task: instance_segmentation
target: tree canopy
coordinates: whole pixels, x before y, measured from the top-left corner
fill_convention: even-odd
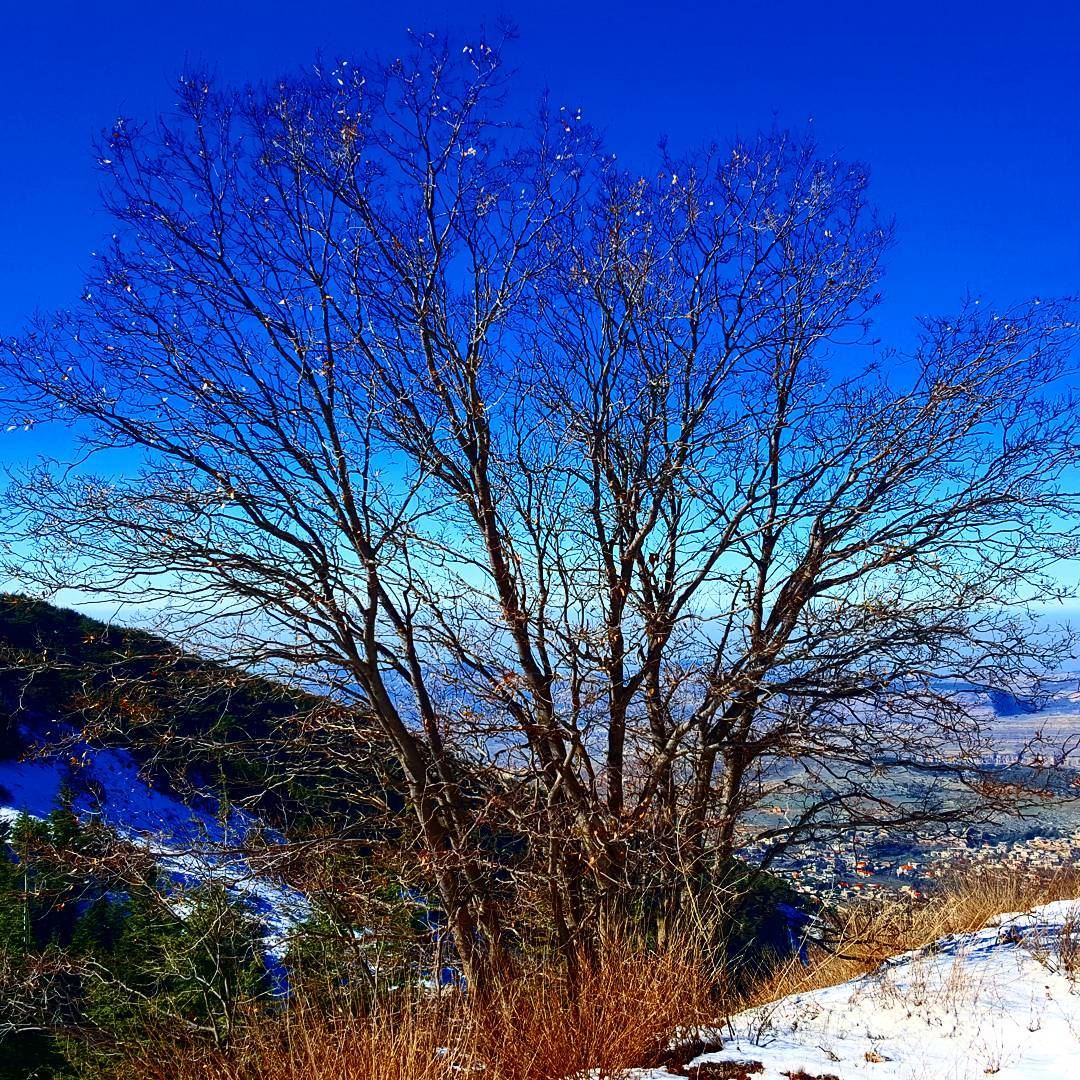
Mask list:
[[[872,323],[891,231],[868,206],[866,171],[782,130],[678,156],[663,150],[650,173],[627,170],[576,113],[547,104],[524,122],[508,108],[501,49],[481,42],[460,52],[420,35],[407,59],[340,65],[257,89],[219,90],[199,75],[181,80],[179,116],[143,126],[119,119],[99,150],[115,236],[99,254],[81,304],[4,343],[0,365],[12,423],[72,422],[87,453],[73,470],[44,463],[10,491],[23,579],[160,603],[192,630],[228,626],[214,640],[230,659],[331,695],[385,733],[400,760],[424,838],[422,854],[474,979],[508,947],[511,895],[537,906],[568,950],[606,919],[644,910],[668,915],[708,902],[738,849],[756,838],[770,857],[792,841],[850,827],[931,822],[974,803],[942,792],[970,792],[988,739],[983,719],[950,689],[958,679],[984,688],[1029,683],[1068,646],[1035,631],[1027,608],[1060,592],[1052,571],[1075,547],[1077,412],[1069,394],[1076,327],[1072,303],[1042,299],[1000,310],[973,298],[954,315],[922,320],[911,352],[881,350]],[[489,849],[492,828],[528,838],[512,872]],[[925,797],[898,801],[881,778],[898,769],[924,777]],[[764,825],[753,811],[780,791],[789,813]]]

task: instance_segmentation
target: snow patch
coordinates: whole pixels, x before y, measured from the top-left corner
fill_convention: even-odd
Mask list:
[[[74,808],[81,818],[93,817],[112,828],[120,838],[142,846],[166,872],[181,882],[193,884],[222,883],[233,895],[243,899],[264,928],[263,945],[269,959],[279,962],[284,956],[293,931],[311,916],[311,907],[307,897],[299,891],[255,875],[242,856],[223,854],[213,849],[227,843],[241,843],[255,819],[239,811],[231,811],[225,823],[214,811],[214,800],[204,799],[205,806],[195,806],[150,786],[140,774],[136,760],[125,749],[82,746],[67,757],[25,761],[0,760],[0,796],[8,805],[0,807],[0,820],[13,821],[22,813],[44,819],[56,806],[61,787],[68,783],[75,793]]]
[[[895,957],[873,973],[834,987],[792,996],[734,1016],[723,1036],[725,1049],[695,1058],[692,1065],[740,1061],[761,1063],[760,1080],[787,1080],[788,1074],[886,1080],[963,1080],[993,1076],[1001,1080],[1054,1080],[1077,1075],[1077,1056],[1080,1049],[1080,995],[1062,964],[1062,941],[1068,946],[1080,900],[1043,905],[1032,912],[1003,915],[982,931],[948,937],[922,950]],[[636,1070],[635,1080],[670,1080],[671,1073],[661,1070]]]

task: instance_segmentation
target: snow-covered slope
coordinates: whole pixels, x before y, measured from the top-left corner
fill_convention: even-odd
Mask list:
[[[275,960],[284,954],[290,933],[310,915],[310,905],[303,893],[254,874],[241,855],[229,851],[239,845],[254,820],[239,811],[229,813],[227,826],[215,812],[215,802],[207,798],[189,802],[150,786],[140,772],[134,757],[125,749],[81,746],[73,754],[26,761],[0,760],[0,820],[14,820],[21,811],[41,819],[56,807],[61,785],[68,784],[74,792],[74,810],[81,816],[92,816],[110,826],[121,838],[144,847],[160,866],[176,880],[190,885],[216,881],[242,900],[262,924],[267,955]]]
[[[66,783],[73,791],[76,811],[95,816],[131,837],[155,838],[175,843],[221,840],[224,831],[208,800],[203,808],[192,806],[169,794],[152,788],[139,773],[136,761],[128,751],[121,748],[98,748],[81,744],[66,754],[27,760],[0,760],[0,803],[41,818],[56,807],[61,786]]]
[[[1069,977],[1068,966],[1080,963],[1080,929],[1072,925],[1080,903],[1069,901],[1046,905],[1029,914],[1004,915],[983,931],[946,938],[927,949],[897,957],[875,973],[838,986],[798,995],[737,1015],[723,1036],[725,1048],[693,1060],[686,1071],[693,1078],[744,1076],[742,1071],[703,1067],[706,1063],[745,1062],[752,1080],[786,1080],[790,1077],[892,1080],[958,1080],[991,1076],[1004,1080],[1059,1080],[1080,1075],[1080,984]],[[638,1070],[635,1080],[670,1080],[671,1073],[663,1070]]]

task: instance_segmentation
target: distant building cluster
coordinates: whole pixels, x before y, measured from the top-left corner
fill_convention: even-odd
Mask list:
[[[920,898],[935,879],[971,867],[1003,869],[1013,872],[1052,871],[1080,864],[1080,829],[1067,837],[1037,836],[1021,840],[913,835],[898,856],[895,836],[882,830],[853,832],[849,836],[814,849],[791,852],[770,868],[801,892],[824,899],[841,900],[877,895],[905,895]],[[743,857],[757,863],[765,854],[763,845],[750,844],[742,850]],[[890,856],[873,854],[879,851],[892,851]]]

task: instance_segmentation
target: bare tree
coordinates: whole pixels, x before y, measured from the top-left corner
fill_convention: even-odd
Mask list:
[[[361,723],[375,720],[399,756],[422,833],[422,854],[470,977],[481,983],[507,946],[506,888],[488,840],[501,829],[529,838],[514,895],[535,897],[566,948],[643,902],[662,915],[705,900],[739,846],[757,838],[769,859],[793,841],[856,825],[931,822],[974,804],[938,797],[975,780],[988,732],[950,688],[950,679],[992,688],[1035,676],[1064,646],[1034,633],[1026,608],[1054,593],[1053,564],[1073,549],[1075,496],[1065,485],[1077,452],[1077,414],[1067,394],[1075,329],[1069,304],[1044,301],[997,312],[973,300],[954,318],[926,319],[910,354],[880,352],[870,325],[890,230],[866,207],[866,173],[782,132],[676,159],[663,152],[652,175],[624,171],[574,111],[544,107],[534,124],[511,124],[498,48],[479,42],[460,52],[422,35],[408,60],[340,66],[259,90],[220,94],[199,76],[182,80],[180,116],[145,128],[119,120],[99,151],[117,234],[98,258],[82,306],[5,343],[2,362],[13,423],[72,422],[86,450],[74,469],[45,463],[11,490],[24,579],[161,605],[240,662],[332,695]],[[925,778],[925,800],[894,800],[884,778],[899,769]],[[762,826],[752,811],[782,789],[790,812]]]

